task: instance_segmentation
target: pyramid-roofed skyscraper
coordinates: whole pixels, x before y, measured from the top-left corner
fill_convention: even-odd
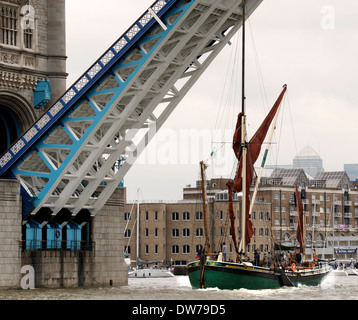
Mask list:
[[[300,168],[304,169],[304,171],[312,177],[314,177],[320,172],[324,172],[323,163],[323,161],[318,153],[312,149],[308,144],[305,148],[300,151],[297,156],[293,158],[293,168],[296,169]]]

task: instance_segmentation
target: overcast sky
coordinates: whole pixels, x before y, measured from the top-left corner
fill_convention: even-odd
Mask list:
[[[247,107],[249,134],[254,133],[268,108],[272,106],[279,94],[283,84],[287,83],[288,90],[268,164],[292,164],[292,158],[308,144],[323,158],[323,166],[326,171],[341,171],[345,163],[358,163],[358,62],[358,0],[264,0],[251,17],[248,24],[247,67]],[[235,83],[228,75],[233,68],[233,58],[237,50],[236,39],[233,44],[225,48],[182,101],[159,132],[155,140],[132,167],[125,179],[129,200],[136,197],[136,188],[140,188],[143,199],[182,199],[182,188],[189,184],[193,185],[198,178],[198,162],[202,159],[209,159],[212,150],[217,150],[214,164],[210,163],[209,176],[229,176],[230,170],[219,165],[224,158],[229,164],[234,155],[219,144],[210,145],[211,137],[215,140],[231,141],[231,129],[235,126],[236,115],[240,110],[240,84],[236,83],[236,89],[232,89],[227,83]],[[152,4],[154,0],[67,0],[67,56],[68,86],[72,84]],[[179,141],[190,132],[197,137],[207,133],[210,138],[204,141],[197,152],[189,151],[189,146]],[[169,142],[174,139],[179,142],[174,150]],[[154,158],[148,157],[148,152],[154,152]],[[219,131],[223,136],[214,134]]]

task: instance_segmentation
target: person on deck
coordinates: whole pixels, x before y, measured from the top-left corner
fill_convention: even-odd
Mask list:
[[[301,262],[302,258],[300,253],[297,253],[296,257],[295,255],[295,259],[297,266],[301,266]]]
[[[259,266],[260,264],[260,256],[259,251],[260,250],[256,249],[254,254],[254,258],[255,266]]]
[[[226,261],[227,253],[227,247],[225,241],[222,246],[223,261]]]

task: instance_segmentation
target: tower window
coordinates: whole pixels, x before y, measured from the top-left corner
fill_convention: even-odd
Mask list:
[[[24,30],[24,44],[25,48],[30,49],[32,49],[33,35],[33,30],[31,28],[27,28],[25,29]]]
[[[5,7],[1,7],[1,43],[4,44],[13,46],[17,46],[17,36],[18,30],[17,32],[18,24],[18,13],[16,9],[12,8]]]

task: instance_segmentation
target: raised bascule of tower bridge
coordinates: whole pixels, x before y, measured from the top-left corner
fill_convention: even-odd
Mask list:
[[[242,25],[242,0],[160,0],[154,2],[140,18],[59,98],[0,158],[0,174],[2,179],[16,179],[20,181],[23,206],[22,218],[24,223],[35,222],[43,226],[52,221],[63,226],[73,221],[82,226],[101,209],[121,182],[136,158],[163,124],[185,95]],[[262,0],[246,0],[247,18],[255,10]]]

